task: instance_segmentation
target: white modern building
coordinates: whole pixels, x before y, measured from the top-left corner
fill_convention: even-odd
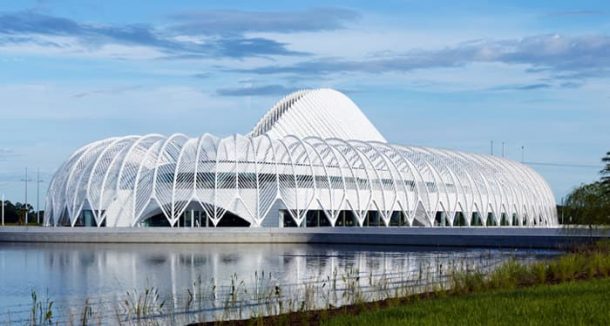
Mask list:
[[[449,150],[389,144],[354,103],[342,93],[329,89],[298,91],[282,99],[263,117],[249,134],[218,138],[208,133],[194,139],[181,134],[115,137],[98,141],[80,148],[58,169],[51,183],[46,201],[45,226],[141,227],[146,226],[197,227],[366,227],[373,226],[396,227],[425,226],[550,226],[558,224],[553,194],[544,179],[529,167],[509,159]]]

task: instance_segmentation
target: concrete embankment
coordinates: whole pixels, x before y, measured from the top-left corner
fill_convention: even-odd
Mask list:
[[[311,243],[379,245],[480,247],[549,248],[561,248],[610,238],[610,229],[570,228],[537,228],[491,227],[462,228],[430,227],[388,228],[381,227],[359,228],[246,228],[78,228],[18,227],[0,227],[0,242],[43,242],[66,243]]]

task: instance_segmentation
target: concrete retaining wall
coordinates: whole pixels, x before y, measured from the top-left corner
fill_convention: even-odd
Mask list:
[[[401,228],[322,228],[299,229],[285,228],[193,228],[70,228],[22,227],[0,227],[0,242],[50,242],[73,243],[330,243],[377,245],[434,246],[538,248],[561,248],[610,238],[610,229],[569,228],[514,228],[510,227],[452,228],[417,227]]]

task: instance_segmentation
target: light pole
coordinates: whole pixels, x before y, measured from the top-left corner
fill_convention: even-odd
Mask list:
[[[24,204],[25,214],[25,224],[27,227],[28,223],[28,209],[27,205],[28,197],[28,182],[32,180],[29,180],[28,177],[28,170],[26,166],[25,171],[25,179],[23,179],[23,180],[25,184],[25,200]]]
[[[40,216],[39,197],[39,193],[40,183],[42,183],[44,181],[40,179],[40,176],[39,169],[37,169],[37,182],[36,180],[37,185],[36,206],[36,212],[37,224],[40,224]]]
[[[4,226],[5,218],[5,196],[3,192],[2,196],[1,217],[2,226]]]

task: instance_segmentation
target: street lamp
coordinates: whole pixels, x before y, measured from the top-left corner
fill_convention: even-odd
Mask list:
[[[27,227],[28,223],[28,209],[27,205],[28,197],[28,182],[32,180],[30,179],[28,179],[28,170],[26,166],[25,171],[25,178],[21,180],[24,181],[25,185],[25,200],[24,204],[25,214],[25,224]]]
[[[37,224],[40,224],[40,216],[39,197],[39,193],[40,183],[42,183],[44,181],[40,179],[40,176],[39,169],[37,169],[37,182],[36,180],[37,185],[36,206],[36,212]]]

